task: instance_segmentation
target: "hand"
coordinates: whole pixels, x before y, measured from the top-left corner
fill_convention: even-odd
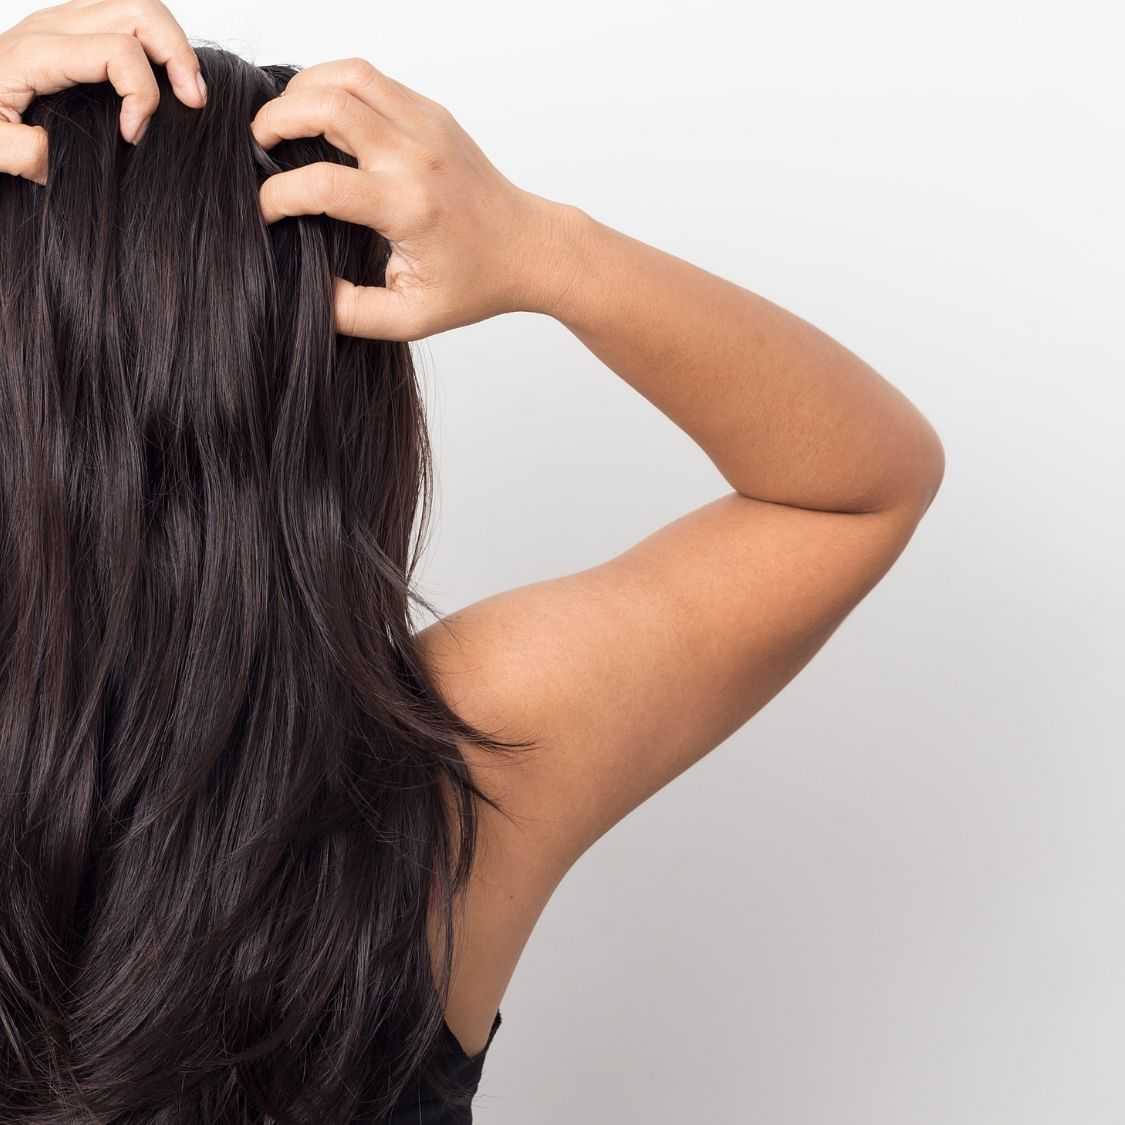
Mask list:
[[[320,136],[357,159],[358,169],[331,162],[314,163],[272,175],[261,186],[261,208],[266,222],[302,214],[322,214],[375,229],[389,241],[392,252],[386,269],[386,286],[357,286],[342,278],[336,278],[335,319],[340,334],[399,341],[413,340],[510,311],[547,311],[559,278],[557,270],[568,208],[521,190],[502,175],[444,107],[399,83],[360,58],[314,65],[296,74],[282,94],[261,107],[250,126],[255,138],[266,150],[284,139]]]
[[[34,12],[5,33],[0,33],[0,171],[46,183],[48,142],[45,128],[21,124],[21,116],[36,95],[51,93],[79,83],[110,82],[122,98],[121,133],[127,141],[137,143],[159,101],[158,86],[149,60],[164,65],[174,92],[185,105],[199,109],[206,101],[206,92],[195,53],[176,20],[159,0],[74,0]]]

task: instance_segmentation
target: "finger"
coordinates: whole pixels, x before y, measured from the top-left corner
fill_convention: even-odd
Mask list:
[[[172,88],[181,102],[194,108],[200,108],[206,103],[206,85],[201,72],[199,61],[184,32],[170,11],[160,3],[145,4],[140,18],[134,21],[131,31],[140,42],[149,58],[165,67]]]
[[[323,136],[332,144],[362,161],[364,154],[370,154],[378,144],[388,145],[394,143],[389,123],[379,114],[343,88],[331,86],[317,86],[272,99],[261,107],[251,123],[251,130],[256,140],[267,150],[283,139]]]
[[[376,174],[330,162],[316,162],[272,175],[265,180],[260,191],[261,210],[266,222],[271,223],[281,218],[306,214],[321,214],[381,231],[387,219],[386,201],[377,190]]]
[[[51,93],[79,83],[110,82],[123,99],[121,111],[121,131],[126,140],[135,141],[142,127],[159,102],[159,89],[145,50],[135,37],[121,33],[59,34],[28,37],[22,62],[27,85],[37,93]]]
[[[298,72],[287,84],[285,96],[317,86],[337,86],[346,90],[370,107],[401,126],[406,124],[421,96],[361,58],[346,58],[312,65]]]
[[[2,122],[0,126],[0,172],[7,173],[45,184],[47,179],[48,135],[44,127]]]
[[[404,342],[419,339],[424,335],[420,320],[403,293],[393,289],[375,286],[358,286],[342,278],[335,278],[334,307],[336,330],[340,334],[364,338]]]
[[[94,34],[101,33],[121,33],[136,37],[151,60],[165,66],[171,86],[179,100],[192,107],[199,108],[205,103],[206,95],[198,59],[184,32],[170,11],[158,0],[128,0],[98,0],[98,2],[67,5],[65,27],[59,29],[72,33]]]

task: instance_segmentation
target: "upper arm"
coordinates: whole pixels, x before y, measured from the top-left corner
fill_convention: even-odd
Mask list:
[[[534,738],[540,747],[524,758],[491,758],[470,748],[470,766],[480,766],[480,781],[519,820],[523,846],[539,850],[538,860],[559,874],[615,823],[740,728],[800,671],[894,562],[909,541],[924,508],[853,514],[804,510],[730,493],[679,518],[612,559],[580,572],[522,586],[471,604],[418,634],[444,696],[467,720],[505,737]]]

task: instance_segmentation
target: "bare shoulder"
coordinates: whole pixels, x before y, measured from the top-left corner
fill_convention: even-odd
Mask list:
[[[858,515],[791,508],[730,493],[664,526],[621,554],[588,569],[501,592],[453,613],[419,633],[425,659],[448,702],[467,720],[501,736],[536,739],[538,749],[516,759],[473,752],[470,763],[482,785],[500,798],[517,823],[502,828],[507,845],[519,848],[520,862],[538,864],[543,878],[556,880],[585,850],[618,821],[739,729],[802,669],[905,549],[925,507]]]
[[[480,808],[480,848],[465,902],[448,1019],[466,1042],[482,1043],[525,945],[553,891],[575,861],[615,824],[733,734],[798,674],[904,550],[929,502],[878,513],[850,514],[804,510],[730,493],[661,528],[614,558],[587,569],[494,594],[450,614],[417,634],[421,656],[446,701],[467,721],[496,736],[535,741],[536,749],[513,757],[462,747],[477,784],[500,802],[508,816]]]

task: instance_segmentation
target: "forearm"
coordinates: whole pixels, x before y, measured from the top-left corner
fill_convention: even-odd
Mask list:
[[[553,279],[541,310],[558,319],[600,359],[697,442],[734,489],[750,497],[806,508],[846,512],[876,511],[901,505],[926,507],[939,485],[944,463],[942,446],[930,424],[904,395],[849,350],[806,321],[758,295],[600,223],[579,209],[551,204],[555,244],[543,260]]]

